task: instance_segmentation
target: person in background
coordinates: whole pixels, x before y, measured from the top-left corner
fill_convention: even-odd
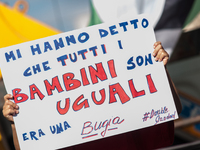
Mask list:
[[[174,136],[174,121],[170,121],[168,122],[162,123],[157,125],[141,129],[118,135],[90,142],[81,144],[66,148],[62,149],[63,150],[103,150],[101,149],[108,150],[150,150],[159,148],[169,146],[173,144]],[[14,143],[16,150],[20,150],[20,148],[17,136],[14,122],[13,117],[19,113],[19,106],[11,101],[14,97],[10,94],[6,94],[4,97],[5,102],[3,108],[3,114],[5,118],[11,122],[11,125],[13,133],[13,137]],[[161,42],[155,42],[153,46],[154,50],[152,54],[154,57],[156,61],[163,61],[163,63],[166,67],[167,61],[168,63],[169,56],[162,46]],[[172,93],[178,114],[180,114],[182,108],[179,97],[177,93],[176,89],[166,69],[166,71]]]

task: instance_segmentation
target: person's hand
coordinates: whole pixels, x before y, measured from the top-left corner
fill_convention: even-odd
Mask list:
[[[6,94],[4,97],[5,102],[3,108],[2,112],[3,112],[4,117],[12,123],[14,122],[13,120],[13,116],[17,115],[19,112],[19,106],[14,103],[15,102],[13,102],[9,100],[13,98],[14,97],[10,94]]]
[[[157,41],[159,42],[155,42],[153,46],[154,47],[153,56],[154,56],[156,61],[163,61],[163,64],[166,65],[168,61],[169,57],[169,55],[164,49],[162,46],[161,42]]]

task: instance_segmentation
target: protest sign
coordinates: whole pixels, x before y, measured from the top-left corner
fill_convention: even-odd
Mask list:
[[[7,92],[14,95],[14,102],[20,106],[19,113],[14,119],[17,131],[18,139],[22,150],[30,149],[57,149],[112,136],[123,133],[151,126],[172,120],[178,118],[164,67],[162,62],[156,62],[152,55],[155,38],[153,29],[149,20],[145,15],[137,16],[101,24],[40,39],[9,47],[4,48],[0,50],[0,61],[3,77]]]

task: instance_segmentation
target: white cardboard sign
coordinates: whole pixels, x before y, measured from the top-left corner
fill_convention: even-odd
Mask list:
[[[155,62],[152,55],[155,38],[154,32],[150,22],[145,15],[141,15],[120,20],[89,27],[48,37],[0,49],[0,61],[3,77],[7,92],[14,95],[14,101],[20,106],[19,113],[14,119],[17,131],[18,139],[22,150],[56,149],[70,146],[119,134],[169,121],[178,118],[176,110],[166,75],[164,67],[162,62]]]

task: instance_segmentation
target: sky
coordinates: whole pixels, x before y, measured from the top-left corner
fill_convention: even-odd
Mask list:
[[[27,1],[29,5],[29,9],[28,10],[27,15],[32,17],[59,30],[63,32],[65,32],[80,28],[85,27],[88,25],[90,18],[90,1],[88,0],[25,0]],[[2,0],[0,1],[7,4],[11,7],[13,7],[15,3],[18,0]]]

